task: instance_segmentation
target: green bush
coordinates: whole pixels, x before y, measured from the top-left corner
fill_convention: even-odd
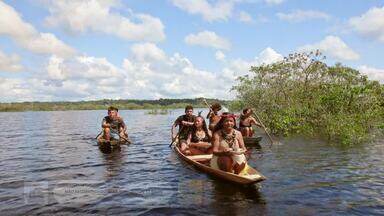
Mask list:
[[[367,76],[361,75],[358,71],[340,64],[329,66],[324,63],[325,56],[318,52],[304,53],[291,54],[282,61],[273,64],[251,67],[250,74],[238,78],[238,84],[232,88],[237,94],[237,99],[231,105],[232,109],[238,110],[244,107],[253,107],[264,121],[264,123],[273,133],[282,135],[301,134],[316,136],[320,135],[331,141],[336,141],[345,145],[359,143],[368,140],[372,131],[383,131],[384,109],[384,86],[375,81],[368,80]]]

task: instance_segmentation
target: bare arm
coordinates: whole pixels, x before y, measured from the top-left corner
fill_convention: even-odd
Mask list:
[[[193,122],[183,121],[181,121],[182,125],[187,126],[192,126],[195,124]]]
[[[187,145],[190,145],[191,143],[192,133],[189,133],[188,136],[187,141]]]
[[[252,126],[252,124],[254,124],[259,127],[262,127],[260,123],[256,121],[256,119],[252,117],[251,118],[250,122]]]
[[[197,143],[191,143],[190,146],[192,146],[202,148],[210,148],[212,146],[211,143],[207,142],[199,142]]]
[[[174,132],[176,128],[177,125],[176,122],[173,124],[172,123],[171,132],[171,138],[174,139],[175,139],[175,132]]]
[[[241,132],[238,132],[237,130],[236,134],[236,138],[238,142],[240,150],[236,152],[231,152],[234,154],[244,154],[247,150],[244,144],[243,136],[242,136]]]
[[[125,132],[126,132],[127,128],[125,123],[122,117],[119,117],[121,124],[121,130]]]
[[[219,136],[217,132],[216,131],[213,135],[212,139],[214,140],[212,140],[213,146],[213,154],[218,154],[222,152],[219,152]]]
[[[107,122],[105,118],[104,118],[102,122],[102,128],[109,128],[110,126],[109,122],[108,124]]]

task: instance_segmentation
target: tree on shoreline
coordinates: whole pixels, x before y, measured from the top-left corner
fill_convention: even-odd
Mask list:
[[[325,56],[318,52],[292,54],[281,61],[273,64],[251,67],[251,74],[238,78],[239,83],[231,89],[237,93],[237,100],[233,104],[234,109],[242,107],[251,107],[262,116],[264,122],[274,134],[288,135],[297,134],[303,134],[313,136],[322,136],[329,140],[348,144],[359,143],[368,139],[372,132],[383,129],[384,111],[384,86],[378,82],[369,80],[365,75],[361,75],[357,70],[344,66],[338,63],[333,66],[329,66],[324,63]]]

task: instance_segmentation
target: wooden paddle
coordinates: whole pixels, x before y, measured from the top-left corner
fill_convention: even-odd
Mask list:
[[[179,131],[175,137],[176,138],[173,138],[171,143],[169,145],[170,148],[174,143],[178,137],[181,130],[179,130]]]
[[[132,144],[132,141],[127,138],[120,136],[121,139],[125,140],[128,144]]]
[[[101,136],[102,130],[96,137],[95,139],[97,139],[99,136],[100,134]]]
[[[133,144],[131,143],[133,142],[128,139],[124,137],[120,136],[118,136],[129,144]],[[100,134],[101,136],[102,130],[96,137],[95,139],[97,139],[99,136]]]
[[[257,120],[263,128],[264,130],[271,142],[271,146],[272,146],[274,142],[272,138],[266,129],[266,127],[264,125],[261,120],[256,113],[253,113],[254,115],[257,119]]]
[[[213,112],[212,108],[211,107],[207,102],[205,98],[203,98],[203,100],[208,107],[211,113],[212,112]]]

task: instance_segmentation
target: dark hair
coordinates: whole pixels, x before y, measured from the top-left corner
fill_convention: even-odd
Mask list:
[[[213,128],[213,132],[219,131],[219,130],[223,129],[223,127],[225,119],[230,118],[232,118],[234,122],[234,129],[237,129],[236,122],[236,118],[234,114],[227,112],[223,112],[225,113],[222,113],[220,120],[216,125],[214,129]]]
[[[118,112],[118,108],[117,108],[113,106],[109,106],[108,109],[108,111],[111,111],[116,110],[114,111]]]
[[[193,107],[191,105],[187,105],[185,108],[185,113],[187,110],[191,110],[189,109],[193,110]]]
[[[244,114],[249,111],[251,111],[251,114],[253,112],[252,109],[248,108],[244,108],[242,112]]]
[[[213,103],[211,106],[212,110],[221,110],[222,107],[221,106],[219,103]]]
[[[242,111],[241,116],[240,114],[240,119],[243,120],[246,118],[245,114],[249,111],[250,111],[252,115],[253,112],[252,109],[248,108],[244,108]]]
[[[207,125],[203,117],[199,116],[198,115],[195,119],[194,124],[195,122],[198,118],[201,118],[202,120],[202,127],[206,135],[207,137],[208,135],[209,140],[211,140],[211,136],[209,134]],[[197,130],[197,126],[196,128],[195,123],[192,127],[191,133],[192,133],[193,136],[196,132]]]

